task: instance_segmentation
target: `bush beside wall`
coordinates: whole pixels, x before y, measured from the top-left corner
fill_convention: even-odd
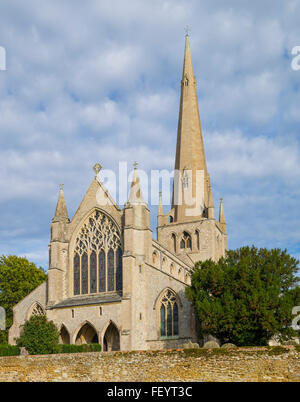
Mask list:
[[[59,348],[58,353],[75,353],[94,352],[100,352],[101,350],[101,345],[99,344],[85,344],[81,345],[67,344],[61,344],[63,345],[59,345]]]
[[[1,357],[6,356],[16,356],[20,355],[20,349],[19,347],[5,344],[4,345],[0,345],[0,355]]]

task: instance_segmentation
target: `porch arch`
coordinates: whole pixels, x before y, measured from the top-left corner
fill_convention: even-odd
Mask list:
[[[59,342],[62,344],[70,344],[70,334],[65,325],[63,324],[62,323],[60,331]]]
[[[99,343],[99,339],[97,331],[93,324],[89,323],[91,322],[85,321],[76,332],[74,338],[75,342],[74,343],[78,345],[84,344]]]
[[[103,331],[102,332],[103,336],[102,337],[102,350],[105,351],[119,351],[120,349],[120,332],[118,328],[115,323],[111,320],[106,324],[106,325]]]

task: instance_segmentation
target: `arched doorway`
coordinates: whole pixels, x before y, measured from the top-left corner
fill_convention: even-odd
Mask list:
[[[103,351],[116,351],[120,350],[120,339],[119,332],[116,326],[111,322],[110,323],[105,332],[103,339]]]
[[[76,339],[75,344],[78,345],[84,344],[99,343],[98,336],[96,331],[93,326],[88,323],[85,323],[78,333]]]
[[[59,342],[62,344],[70,344],[70,336],[68,331],[64,325],[62,325],[60,332]]]

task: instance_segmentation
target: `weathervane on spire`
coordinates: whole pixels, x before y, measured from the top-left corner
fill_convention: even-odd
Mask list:
[[[63,190],[64,184],[60,184],[60,190]]]
[[[186,25],[185,30],[186,36],[189,36],[190,30],[190,29],[189,25]]]
[[[135,170],[137,169],[138,165],[139,164],[135,161],[133,165]]]

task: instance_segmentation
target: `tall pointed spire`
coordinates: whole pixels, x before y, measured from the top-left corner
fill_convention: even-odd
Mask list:
[[[136,161],[134,164],[134,168],[133,177],[130,190],[129,196],[128,203],[132,205],[142,204],[146,205],[146,204],[143,198],[141,189],[140,184],[140,180],[138,174],[137,167],[138,165]]]
[[[52,221],[53,222],[69,222],[69,219],[66,205],[64,195],[63,188],[63,184],[61,184],[59,193],[58,200],[54,217]]]
[[[187,34],[185,40],[184,64],[181,85],[181,93],[179,115],[176,152],[175,171],[174,181],[172,206],[175,210],[174,219],[175,222],[186,222],[202,216],[204,210],[208,205],[209,187],[206,162],[202,132],[198,104],[196,85],[196,80],[194,74],[189,39]]]

